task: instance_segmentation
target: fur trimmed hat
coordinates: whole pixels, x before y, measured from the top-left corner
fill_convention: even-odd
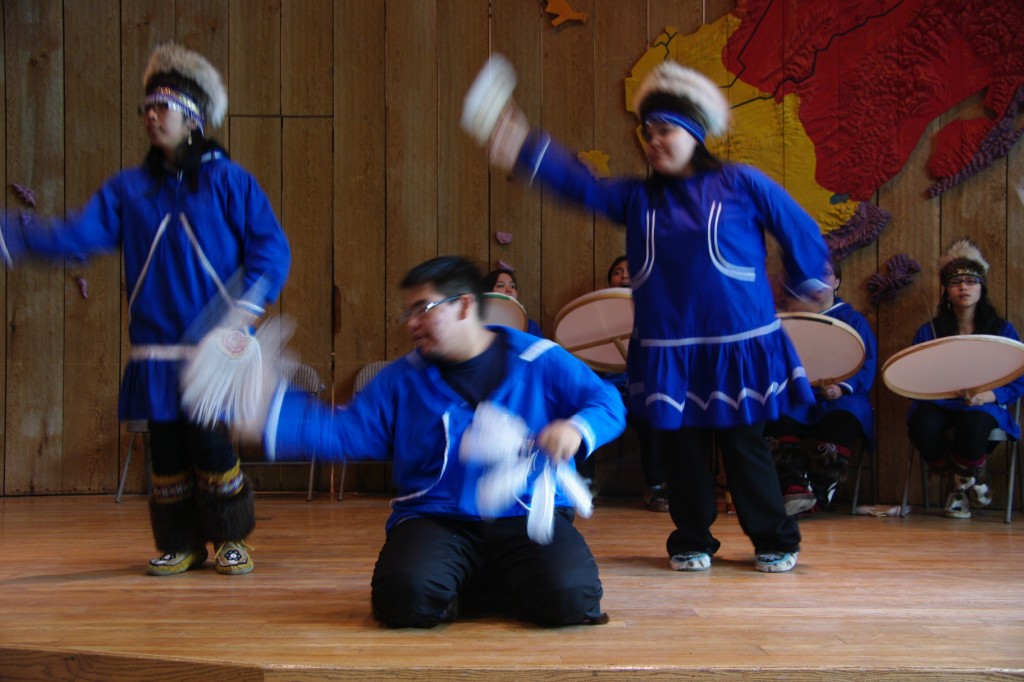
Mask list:
[[[729,105],[720,88],[701,73],[671,60],[666,60],[650,71],[638,87],[634,99],[634,109],[643,121],[651,111],[665,109],[688,116],[696,114],[699,118],[698,122],[712,135],[721,135],[727,131],[729,119]]]
[[[976,243],[966,237],[953,243],[937,261],[941,284],[946,285],[952,277],[959,275],[968,275],[978,277],[984,280],[989,269],[989,264],[982,255]]]
[[[158,45],[152,52],[143,77],[144,90],[149,95],[160,88],[168,88],[184,95],[193,102],[198,110],[200,127],[220,127],[227,110],[227,93],[219,73],[204,56],[172,41]]]

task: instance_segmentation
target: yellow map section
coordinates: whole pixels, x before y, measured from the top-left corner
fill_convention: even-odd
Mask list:
[[[815,182],[816,157],[813,143],[805,133],[798,116],[799,98],[794,95],[786,96],[780,107],[771,96],[744,83],[726,69],[720,57],[729,37],[739,24],[739,19],[730,14],[713,23],[705,25],[693,34],[680,37],[674,27],[668,27],[634,66],[625,83],[626,108],[631,112],[635,92],[645,75],[660,62],[671,59],[699,71],[724,87],[731,109],[730,131],[727,137],[707,140],[709,149],[719,157],[756,166],[785,187],[787,191],[811,214],[825,233],[843,226],[854,214],[858,202],[845,200],[835,202],[834,194]]]

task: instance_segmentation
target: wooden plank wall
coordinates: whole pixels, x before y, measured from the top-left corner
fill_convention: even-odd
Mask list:
[[[517,267],[523,305],[550,335],[557,312],[571,299],[605,284],[606,265],[625,249],[621,229],[521,187],[488,167],[486,157],[458,127],[462,98],[475,72],[492,50],[509,55],[521,78],[515,97],[533,121],[578,150],[601,149],[610,155],[613,174],[644,173],[645,164],[633,137],[634,121],[624,108],[622,81],[653,39],[670,24],[686,34],[731,12],[735,0],[570,0],[589,19],[553,27],[541,0],[94,0],[4,0],[1,60],[4,165],[0,179],[34,187],[40,214],[57,215],[81,205],[106,176],[143,158],[147,143],[137,115],[142,70],[154,44],[173,38],[201,51],[221,70],[229,91],[229,119],[216,135],[264,187],[290,238],[295,258],[292,275],[276,308],[299,320],[294,346],[328,383],[327,400],[345,401],[357,370],[370,361],[399,356],[410,347],[396,318],[402,306],[396,284],[408,267],[434,255],[461,252],[489,270],[501,259]],[[6,326],[0,411],[3,495],[109,492],[115,490],[127,440],[115,419],[118,379],[126,357],[124,293],[119,260],[110,256],[89,262],[20,266],[0,279]],[[965,233],[978,240],[992,263],[991,297],[1019,329],[1024,321],[1024,265],[1015,256],[1023,247],[1024,208],[1015,195],[1024,170],[1021,147],[980,175],[937,199],[925,198],[931,137],[947,120],[982,109],[979,96],[934,121],[903,171],[879,191],[874,201],[894,218],[878,242],[845,261],[843,294],[877,326],[882,360],[907,345],[916,327],[931,313],[937,294],[935,259],[949,243]],[[898,497],[906,449],[904,400],[878,387],[879,442],[877,493],[886,502]],[[862,285],[892,255],[905,252],[920,260],[925,270],[906,294],[876,310]],[[128,490],[142,489],[141,467],[134,467]],[[511,232],[514,242],[503,247],[493,238],[496,231]],[[20,206],[9,190],[6,207]]]

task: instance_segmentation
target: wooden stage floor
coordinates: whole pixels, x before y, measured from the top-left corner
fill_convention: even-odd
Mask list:
[[[248,576],[222,577],[207,566],[180,576],[157,578],[144,575],[144,563],[152,555],[146,498],[133,496],[116,505],[112,496],[0,498],[0,680],[419,680],[520,679],[561,680],[680,679],[919,680],[1024,678],[1024,519],[1006,526],[999,511],[986,511],[965,522],[915,512],[905,519],[832,514],[802,522],[804,541],[799,565],[792,573],[771,575],[754,572],[750,545],[732,515],[721,515],[714,530],[724,544],[708,573],[671,572],[663,552],[669,517],[643,510],[636,499],[602,500],[593,518],[578,522],[599,560],[610,624],[550,630],[494,618],[458,622],[429,630],[389,630],[378,625],[369,613],[369,582],[388,512],[387,499],[349,495],[343,503],[324,495],[309,502],[298,495],[257,496],[256,570]]]

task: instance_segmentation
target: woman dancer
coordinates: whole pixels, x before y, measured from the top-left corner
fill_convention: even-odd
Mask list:
[[[813,394],[799,360],[776,316],[765,267],[767,230],[782,246],[790,290],[799,297],[817,297],[827,290],[822,270],[828,253],[815,221],[780,187],[752,167],[718,161],[705,146],[706,135],[725,133],[729,108],[719,88],[701,74],[670,61],[657,66],[642,82],[635,99],[652,172],[648,178],[597,180],[570,153],[541,131],[530,131],[524,112],[509,99],[492,132],[474,125],[474,103],[494,106],[494,99],[467,97],[466,129],[487,142],[493,164],[517,171],[525,182],[537,182],[565,198],[625,226],[635,308],[634,330],[628,355],[631,408],[646,416],[658,433],[666,471],[671,515],[676,528],[666,543],[672,569],[706,571],[721,543],[710,532],[718,511],[712,462],[716,444],[722,455],[741,526],[754,545],[757,571],[784,572],[795,567],[801,539],[796,521],[786,515],[771,454],[763,438],[764,425],[800,402],[813,402]],[[509,78],[493,67],[483,77],[495,76],[492,91],[510,97]]]

